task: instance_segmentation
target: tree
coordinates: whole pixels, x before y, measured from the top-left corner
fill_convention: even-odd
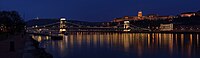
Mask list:
[[[195,16],[200,16],[200,9],[198,12],[197,10],[197,15]]]
[[[18,13],[19,12],[13,11],[0,11],[0,22],[1,30],[0,31],[3,32],[18,32],[22,30],[24,30],[24,26],[25,26],[24,22]]]

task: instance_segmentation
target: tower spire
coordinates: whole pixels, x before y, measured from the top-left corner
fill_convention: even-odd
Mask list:
[[[139,11],[138,13],[138,17],[142,17],[143,15],[142,16],[142,11]]]

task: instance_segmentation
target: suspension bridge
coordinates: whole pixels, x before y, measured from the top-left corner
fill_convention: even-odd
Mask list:
[[[64,18],[62,18],[61,17],[60,22],[57,22],[49,24],[39,26],[31,27],[27,27],[26,31],[29,33],[33,33],[44,34],[57,34],[69,32],[131,32],[146,31],[151,31],[150,29],[138,27],[134,25],[131,25],[129,21],[124,21],[124,24],[121,24],[114,27],[114,26],[105,27],[101,26],[88,26],[75,23],[70,22],[66,22],[68,21]]]

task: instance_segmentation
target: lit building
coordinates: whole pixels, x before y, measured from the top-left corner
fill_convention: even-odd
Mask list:
[[[130,28],[130,22],[128,21],[124,21],[124,31],[129,31],[132,30],[128,28]]]
[[[121,18],[116,18],[112,21],[115,22],[120,22],[133,20],[139,20],[137,16],[125,16]]]
[[[178,24],[174,24],[174,31],[192,31],[199,32],[200,30],[200,25],[190,25]]]
[[[160,24],[160,31],[173,31],[173,24]]]
[[[196,14],[196,12],[184,12],[186,13],[181,13],[181,15],[179,16],[184,17],[189,17],[197,15]]]
[[[157,16],[159,15],[155,16],[151,15],[149,16],[144,16],[144,19],[152,20],[156,20],[160,19],[161,20],[170,19],[177,18],[174,16]]]
[[[115,22],[119,22],[128,21],[132,21],[133,20],[134,21],[147,19],[148,20],[155,20],[162,19],[163,20],[168,19],[172,19],[177,17],[175,16],[160,16],[156,14],[146,15],[148,16],[143,16],[142,11],[139,11],[138,14],[138,16],[125,16],[121,18],[116,18],[112,21]]]

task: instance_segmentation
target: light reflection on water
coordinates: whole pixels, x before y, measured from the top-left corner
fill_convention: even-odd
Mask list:
[[[159,33],[121,33],[103,32],[75,32],[71,33],[62,40],[56,40],[58,41],[50,40],[51,37],[45,36],[36,36],[32,35],[33,38],[38,41],[41,42],[41,46],[45,48],[49,53],[53,54],[54,58],[134,58],[132,57],[139,58],[150,58],[148,57],[158,58],[199,58],[200,53],[199,40],[199,34],[179,34]]]

